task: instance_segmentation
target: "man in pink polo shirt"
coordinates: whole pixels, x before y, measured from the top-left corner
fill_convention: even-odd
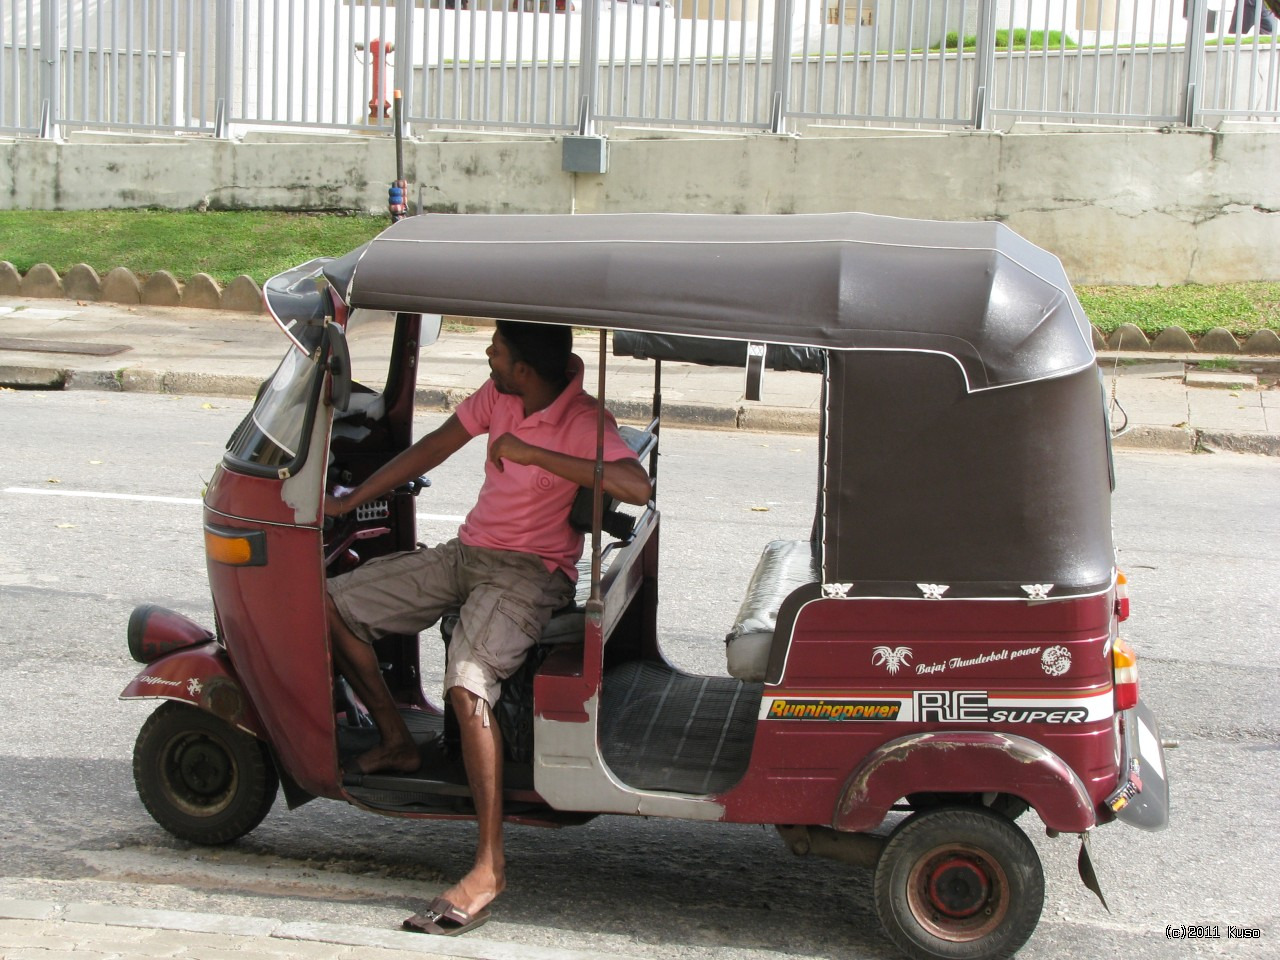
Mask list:
[[[567,517],[578,487],[592,485],[595,466],[598,403],[582,389],[583,362],[571,353],[572,335],[569,327],[500,321],[488,350],[491,378],[442,425],[383,466],[344,497],[326,497],[326,515],[341,515],[438,466],[478,433],[490,435],[484,479],[477,501],[452,541],[375,559],[329,582],[328,617],[335,662],[365,704],[380,733],[381,743],[354,761],[361,773],[416,770],[422,761],[384,681],[371,643],[388,634],[414,634],[432,625],[446,610],[460,608],[460,619],[450,644],[443,686],[459,720],[464,763],[480,827],[475,862],[469,874],[404,923],[408,930],[451,935],[473,928],[488,919],[488,905],[506,886],[502,837],[502,737],[490,712],[505,678],[517,669],[555,610],[571,601],[584,537],[570,526]],[[624,503],[645,504],[653,492],[646,472],[618,434],[614,419],[606,413],[603,487]]]

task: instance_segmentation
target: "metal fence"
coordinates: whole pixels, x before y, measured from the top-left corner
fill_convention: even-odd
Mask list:
[[[819,124],[989,129],[1023,121],[1211,126],[1226,118],[1280,120],[1280,50],[1265,3],[1240,0],[132,0],[0,0],[0,133],[52,137],[77,129],[204,133],[224,137],[257,128],[292,126],[347,130],[389,127],[390,90],[402,90],[405,120],[416,130],[434,127],[543,131],[605,131],[617,124],[783,131]]]

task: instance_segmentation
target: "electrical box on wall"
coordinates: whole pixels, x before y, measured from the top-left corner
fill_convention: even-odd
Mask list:
[[[565,135],[562,141],[562,170],[566,172],[603,174],[607,172],[607,140],[604,136],[584,135]]]

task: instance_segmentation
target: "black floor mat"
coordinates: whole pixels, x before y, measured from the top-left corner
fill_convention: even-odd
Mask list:
[[[659,663],[631,661],[615,668],[605,675],[601,701],[599,739],[602,755],[615,776],[633,788],[695,794],[715,794],[729,789],[741,778],[749,763],[763,685],[726,678],[691,676]]]

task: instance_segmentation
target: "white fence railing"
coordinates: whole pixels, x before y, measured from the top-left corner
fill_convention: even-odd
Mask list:
[[[544,131],[603,131],[614,124],[785,131],[816,123],[991,128],[1016,120],[1210,126],[1225,118],[1280,119],[1280,50],[1266,5],[1229,0],[564,0],[0,0],[0,133],[51,136],[70,129],[206,132],[219,137],[254,127],[305,126],[342,130],[389,126],[390,90],[402,90],[406,122],[415,126]]]

